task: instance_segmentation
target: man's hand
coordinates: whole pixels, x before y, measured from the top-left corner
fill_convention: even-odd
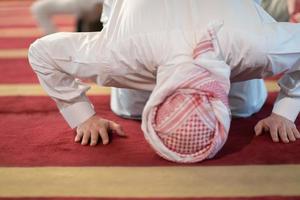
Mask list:
[[[118,135],[124,137],[126,136],[121,126],[115,122],[104,119],[96,115],[94,115],[86,121],[77,127],[76,133],[75,142],[81,142],[82,145],[86,145],[90,142],[90,146],[95,146],[98,142],[100,136],[102,140],[102,142],[105,145],[109,143],[109,139],[108,132],[111,131],[115,132]]]
[[[296,139],[300,139],[300,134],[295,125],[293,122],[281,116],[274,113],[273,112],[270,116],[258,122],[256,126],[255,127],[255,132],[257,136],[262,134],[264,130],[265,131],[270,132],[271,137],[274,142],[279,142],[279,138],[280,138],[282,142],[287,143],[296,141]]]

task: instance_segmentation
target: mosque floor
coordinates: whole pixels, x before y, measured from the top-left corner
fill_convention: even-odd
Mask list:
[[[83,147],[73,142],[74,132],[68,128],[51,99],[45,95],[30,67],[27,60],[27,48],[37,38],[41,36],[41,32],[36,26],[29,12],[30,0],[0,0],[0,150],[0,200],[5,199],[68,199],[72,200],[83,199],[119,199],[123,200],[132,199],[192,199],[206,200],[225,199],[262,199],[267,200],[300,199],[300,141],[291,144],[273,143],[268,135],[258,137],[254,136],[253,128],[258,119],[262,119],[270,113],[278,90],[276,79],[267,79],[266,83],[269,93],[268,99],[261,112],[249,118],[243,119],[233,119],[228,141],[222,150],[214,159],[191,165],[182,165],[169,162],[157,156],[144,139],[140,127],[140,122],[122,119],[113,114],[109,107],[110,88],[106,88],[93,85],[88,94],[95,106],[97,111],[107,118],[115,121],[123,125],[128,137],[124,139],[112,135],[112,143],[106,147],[99,145],[95,147]],[[62,16],[54,18],[61,30],[68,31],[73,30],[75,19],[71,16]],[[300,118],[295,122],[300,129]]]

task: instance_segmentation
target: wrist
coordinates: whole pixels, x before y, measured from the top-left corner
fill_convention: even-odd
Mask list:
[[[94,115],[95,115],[95,111],[92,105],[88,102],[79,102],[72,105],[62,109],[60,111],[63,116],[68,123],[71,128],[74,128],[86,121]]]

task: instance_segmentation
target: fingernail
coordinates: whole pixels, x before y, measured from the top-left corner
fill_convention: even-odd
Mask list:
[[[108,144],[108,141],[103,141],[103,144],[106,145]]]

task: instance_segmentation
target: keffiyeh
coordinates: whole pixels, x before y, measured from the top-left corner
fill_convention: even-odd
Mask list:
[[[213,53],[212,59],[216,58],[215,53],[215,46],[213,32],[208,30],[196,47],[193,52],[193,58],[198,61],[194,63],[189,67],[184,66],[184,69],[176,69],[182,74],[176,76],[176,73],[172,76],[154,91],[144,109],[142,126],[144,133],[146,139],[157,153],[164,158],[170,161],[188,163],[198,162],[208,158],[212,158],[221,148],[224,144],[227,138],[230,124],[230,112],[228,104],[228,98],[229,84],[225,84],[214,75],[210,71],[206,70],[209,64],[206,54]],[[205,56],[207,66],[200,66],[202,56]],[[221,64],[217,62],[212,62],[212,65]]]

